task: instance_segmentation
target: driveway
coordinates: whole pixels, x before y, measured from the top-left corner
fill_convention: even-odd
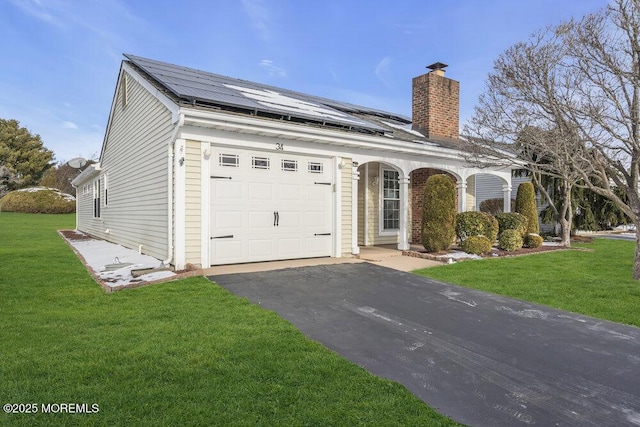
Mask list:
[[[640,425],[640,329],[591,318],[455,286],[366,263],[297,268],[267,272],[210,276],[211,280],[290,321],[306,335],[377,375],[397,381],[438,411],[460,422],[473,426],[555,425],[572,426]]]

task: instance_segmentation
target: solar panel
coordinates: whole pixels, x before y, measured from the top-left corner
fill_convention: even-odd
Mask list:
[[[378,132],[383,132],[387,129],[348,113],[364,113],[391,117],[409,122],[407,118],[382,111],[326,99],[280,88],[228,77],[131,55],[126,53],[124,56],[176,96],[188,102],[199,101],[213,104],[294,117],[302,119],[342,126],[362,128]]]

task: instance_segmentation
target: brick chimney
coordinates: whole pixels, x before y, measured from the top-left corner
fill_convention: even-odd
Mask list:
[[[412,125],[413,129],[419,130],[429,138],[458,138],[459,134],[459,82],[445,77],[445,69],[448,65],[438,62],[426,67],[432,71],[412,79]]]

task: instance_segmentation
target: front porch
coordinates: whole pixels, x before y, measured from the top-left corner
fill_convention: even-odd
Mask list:
[[[496,176],[501,179],[505,213],[510,211],[511,189],[511,178],[510,169],[497,171],[461,167],[463,165],[434,165],[423,162],[411,161],[390,161],[384,158],[384,161],[367,161],[363,163],[354,162],[352,171],[353,179],[353,195],[352,224],[354,224],[352,239],[353,254],[359,254],[368,247],[387,248],[392,247],[396,250],[409,250],[412,244],[420,245],[422,229],[423,196],[428,177],[437,174],[446,174],[454,181],[457,189],[456,204],[458,212],[477,210],[476,190],[476,174],[488,174]],[[375,249],[372,255],[379,254],[381,249]]]

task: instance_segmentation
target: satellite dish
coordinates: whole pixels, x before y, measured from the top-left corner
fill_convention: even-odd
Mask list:
[[[79,169],[86,165],[87,164],[87,160],[81,157],[77,157],[72,159],[67,162],[67,165],[75,169]]]

